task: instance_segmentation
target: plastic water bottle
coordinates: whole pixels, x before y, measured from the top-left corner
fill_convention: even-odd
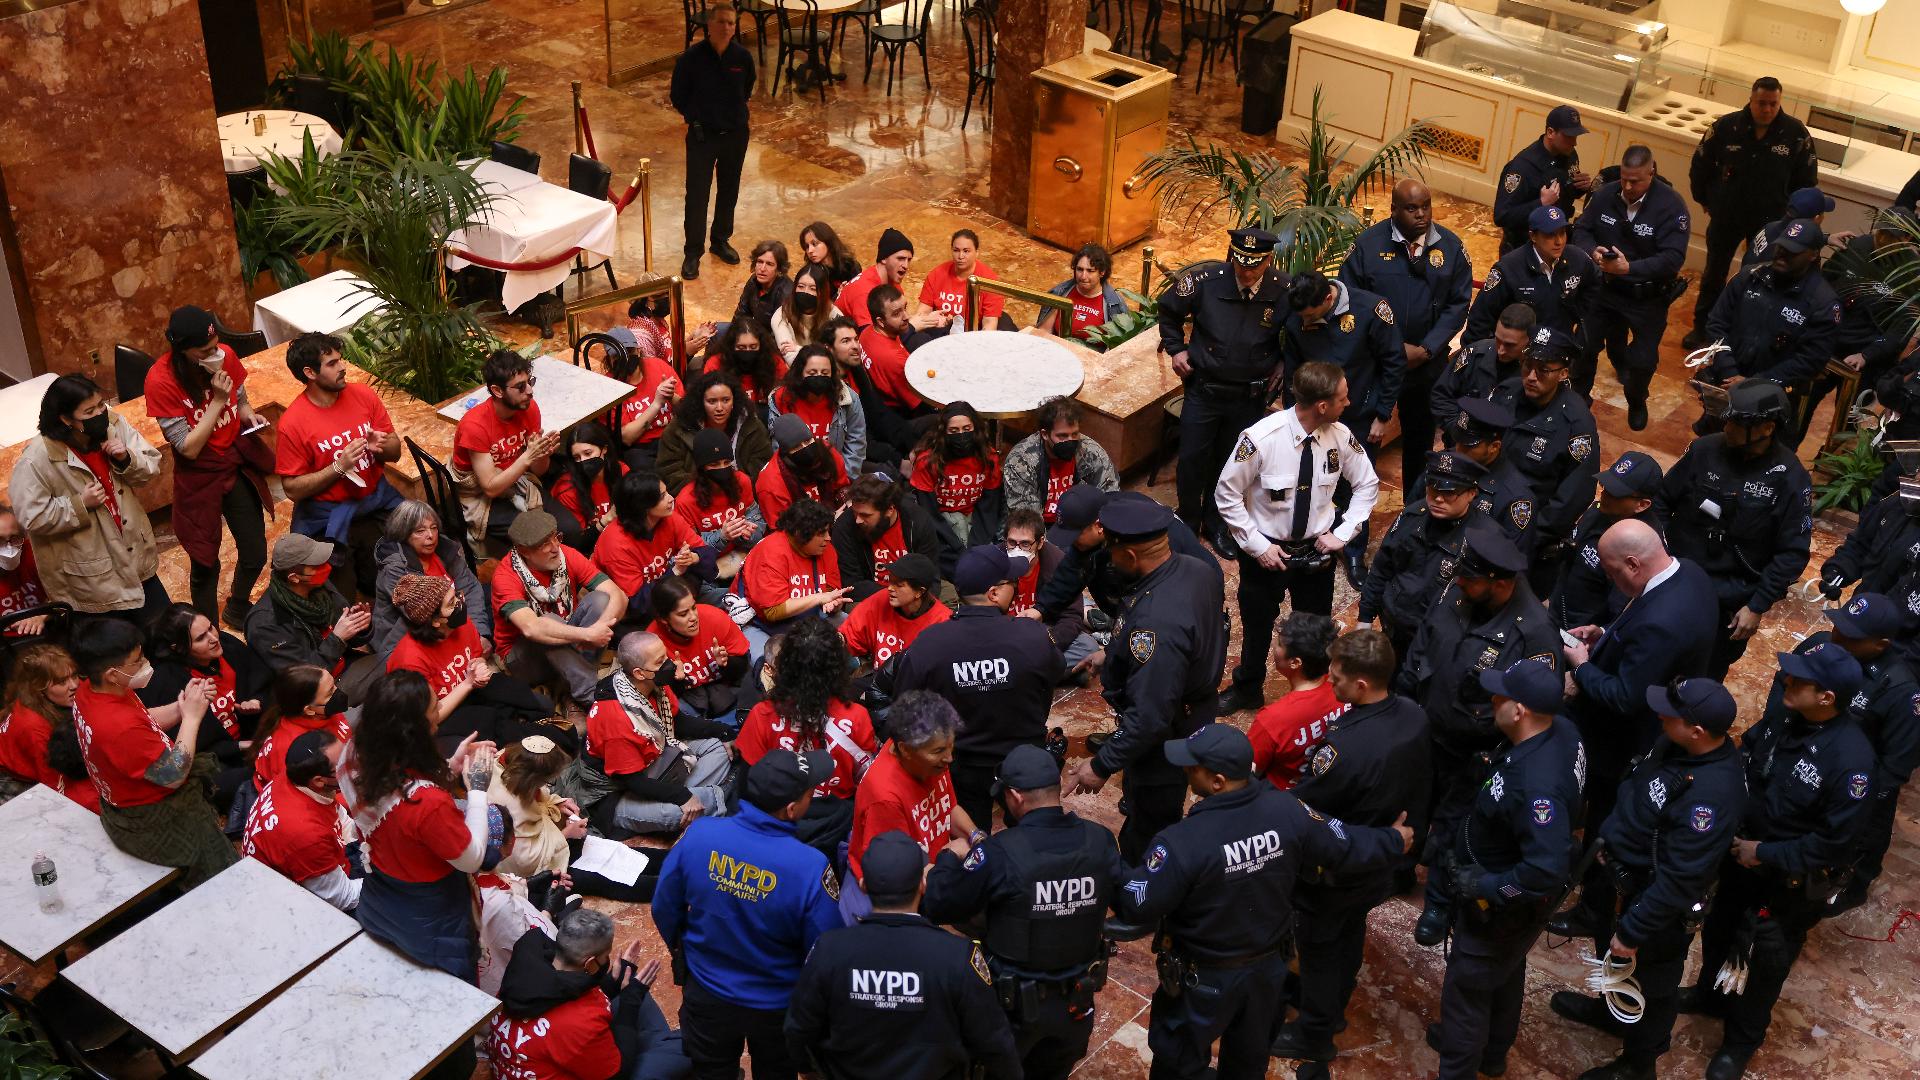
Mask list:
[[[62,909],[63,902],[57,882],[58,878],[54,862],[43,852],[36,852],[31,868],[35,886],[35,893],[39,909],[43,912],[51,913]]]

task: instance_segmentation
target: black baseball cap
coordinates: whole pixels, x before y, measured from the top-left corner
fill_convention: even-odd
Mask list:
[[[1564,679],[1550,664],[1536,659],[1522,659],[1503,669],[1491,668],[1480,673],[1478,681],[1489,693],[1512,699],[1535,713],[1556,714],[1564,703]]]
[[[1650,686],[1646,692],[1646,704],[1658,715],[1679,718],[1715,734],[1724,735],[1731,727],[1737,715],[1737,707],[1732,696],[1720,682],[1703,677],[1673,679],[1664,686]]]
[[[824,750],[811,750],[798,753],[783,748],[769,751],[749,769],[747,777],[747,792],[750,799],[759,802],[770,800],[780,805],[790,804],[834,774],[835,766],[832,756]]]
[[[1055,522],[1047,532],[1046,541],[1062,549],[1070,547],[1081,532],[1097,520],[1102,509],[1114,495],[1094,485],[1081,483],[1072,486],[1060,496],[1056,508]]]
[[[1583,126],[1580,111],[1570,104],[1562,104],[1552,109],[1548,114],[1545,126],[1565,135],[1576,137],[1586,134],[1588,130]]]
[[[1882,594],[1859,592],[1845,605],[1828,609],[1823,612],[1838,633],[1855,640],[1870,640],[1893,637],[1899,634],[1904,624],[1904,617],[1900,609],[1892,599]]]
[[[1663,470],[1656,459],[1640,451],[1626,451],[1609,467],[1600,474],[1599,483],[1604,493],[1617,497],[1651,498],[1663,480]]]
[[[1248,736],[1231,724],[1213,722],[1202,727],[1183,739],[1168,740],[1164,745],[1164,753],[1170,763],[1178,767],[1199,766],[1232,779],[1245,779],[1251,776],[1253,753]]]
[[[1433,455],[1429,460],[1424,476],[1423,486],[1445,492],[1456,492],[1476,488],[1486,473],[1486,467],[1457,451],[1449,450]]]
[[[996,796],[1009,789],[1023,792],[1061,785],[1061,767],[1052,754],[1040,747],[1031,745],[1019,745],[1009,752],[1001,764],[990,792]]]
[[[1829,641],[1817,644],[1801,652],[1780,652],[1776,654],[1781,672],[1786,675],[1813,683],[1841,698],[1847,698],[1864,683],[1864,674],[1857,659],[1838,644]]]
[[[916,891],[923,877],[926,861],[925,853],[917,842],[898,829],[881,833],[873,839],[861,857],[861,886],[868,895],[894,896],[909,895]]]
[[[929,557],[915,553],[909,553],[894,560],[887,568],[890,579],[923,589],[935,587],[939,580],[938,566]]]
[[[1457,570],[1458,576],[1502,579],[1513,578],[1527,568],[1527,558],[1499,527],[1480,520],[1468,523],[1464,534],[1466,548]]]
[[[175,309],[170,316],[165,336],[170,346],[180,349],[195,348],[206,345],[215,335],[215,319],[211,313],[197,306],[188,305]]]

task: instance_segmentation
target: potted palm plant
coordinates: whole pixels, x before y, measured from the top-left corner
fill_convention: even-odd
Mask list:
[[[1871,237],[1840,246],[1825,263],[1825,273],[1848,300],[1867,303],[1870,316],[1889,337],[1909,343],[1903,359],[1920,333],[1920,221],[1910,212],[1895,210],[1880,211],[1871,222]],[[1815,460],[1817,512],[1842,515],[1863,509],[1886,463],[1881,440],[1912,438],[1910,434],[1857,429],[1843,450],[1837,447]],[[1850,410],[1852,403],[1844,400],[1835,402],[1835,408]],[[1875,422],[1885,424],[1890,418],[1884,414]]]

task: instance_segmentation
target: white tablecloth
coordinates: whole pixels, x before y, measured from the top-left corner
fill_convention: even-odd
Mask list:
[[[303,135],[310,130],[317,151],[322,158],[339,153],[342,145],[341,137],[321,117],[289,110],[251,110],[217,117],[217,127],[223,153],[225,170],[228,174],[241,173],[260,167],[264,159],[271,155],[297,159],[303,152]],[[265,134],[254,134],[252,118],[257,115],[266,117]]]
[[[379,309],[378,301],[361,289],[362,279],[341,269],[256,301],[254,312],[253,329],[264,333],[270,345],[282,344],[306,332],[333,334],[356,323],[363,317]]]
[[[38,432],[38,411],[41,400],[46,390],[57,377],[56,373],[44,373],[25,381],[0,389],[0,446],[9,446],[32,439]]]
[[[545,260],[577,246],[594,255],[612,256],[616,240],[617,213],[612,201],[592,199],[560,186],[541,182],[493,198],[480,223],[450,236],[451,245],[500,262],[520,263]],[[553,289],[565,280],[571,265],[570,259],[539,271],[510,271],[505,274],[501,301],[510,313],[539,294]],[[470,264],[452,253],[446,262],[449,270],[459,270]]]
[[[467,159],[458,163],[463,167],[472,166],[472,173],[488,194],[497,196],[511,193],[542,182],[537,173],[528,172],[490,159]]]
[[[1069,347],[1046,335],[993,330],[943,335],[925,343],[908,357],[906,372],[911,389],[939,406],[965,400],[986,418],[1005,419],[1025,415],[1050,397],[1075,395],[1083,384],[1084,372],[1080,358]]]

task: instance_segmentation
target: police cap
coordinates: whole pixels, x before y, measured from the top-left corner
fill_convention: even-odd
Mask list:
[[[1545,126],[1567,136],[1576,137],[1586,134],[1588,130],[1583,126],[1581,115],[1577,108],[1568,104],[1562,104],[1549,111]]]
[[[1796,189],[1789,197],[1787,207],[1795,219],[1810,219],[1816,215],[1831,212],[1836,208],[1836,200],[1815,186]]]
[[[1663,480],[1663,471],[1657,460],[1640,451],[1626,451],[1608,468],[1599,475],[1599,483],[1604,493],[1617,497],[1652,498]]]
[[[920,845],[902,831],[895,828],[875,836],[861,857],[861,886],[868,895],[886,897],[909,896],[916,891],[924,875],[926,856]]]
[[[1456,492],[1476,488],[1486,472],[1486,467],[1457,451],[1448,450],[1430,457],[1424,477],[1424,487],[1444,492]]]
[[[1528,220],[1528,229],[1533,232],[1549,234],[1566,230],[1569,226],[1567,215],[1557,206],[1544,206],[1534,209],[1530,214]]]
[[[1022,792],[1061,786],[1061,768],[1059,762],[1046,749],[1028,744],[1018,746],[1008,753],[1001,764],[992,787],[992,794],[997,796],[1007,789]]]
[[[1713,733],[1723,735],[1729,730],[1737,715],[1737,707],[1730,693],[1717,681],[1702,677],[1672,679],[1664,686],[1650,686],[1646,692],[1647,705],[1658,715],[1675,717]]]
[[[1474,521],[1467,526],[1465,532],[1466,549],[1457,571],[1458,575],[1464,577],[1504,579],[1513,578],[1526,568],[1526,557],[1499,528],[1483,521]]]
[[[953,579],[955,590],[962,597],[983,595],[996,585],[1023,577],[1027,569],[1027,559],[1011,556],[998,545],[978,545],[967,550],[957,559]]]
[[[1166,741],[1164,748],[1165,756],[1170,763],[1180,767],[1198,766],[1231,779],[1247,779],[1252,773],[1253,751],[1248,737],[1236,727],[1228,723],[1214,722],[1201,727],[1185,738]]]
[[[1167,532],[1175,516],[1172,509],[1139,492],[1126,492],[1113,495],[1099,511],[1098,519],[1109,537],[1125,542],[1150,538]]]
[[[1862,592],[1857,594],[1844,606],[1827,609],[1823,612],[1838,633],[1854,640],[1871,640],[1894,637],[1901,631],[1904,620],[1902,611],[1891,598],[1883,594]]]
[[[757,803],[769,800],[778,805],[787,805],[797,800],[806,792],[834,776],[835,764],[831,755],[823,750],[810,750],[798,753],[783,748],[769,751],[750,767],[747,776],[747,791],[749,799]]]
[[[1558,362],[1569,367],[1574,359],[1584,351],[1575,336],[1553,327],[1542,325],[1536,328],[1528,352],[1529,358],[1537,362]]]
[[[1071,546],[1081,531],[1098,519],[1101,510],[1113,494],[1091,484],[1077,483],[1062,493],[1057,503],[1055,524],[1048,530],[1046,541],[1064,550]]]
[[[1455,443],[1466,445],[1476,445],[1489,439],[1502,436],[1515,422],[1514,414],[1505,407],[1485,399],[1465,397],[1455,400],[1460,411],[1455,421]]]
[[[1790,222],[1775,240],[1774,246],[1780,250],[1791,254],[1809,251],[1816,251],[1825,246],[1827,238],[1819,225],[1809,218],[1800,218]]]
[[[1512,699],[1534,713],[1553,714],[1560,710],[1564,702],[1564,678],[1547,662],[1530,658],[1517,661],[1504,669],[1490,668],[1479,673],[1479,683],[1488,693]]]
[[[1271,255],[1278,241],[1273,233],[1258,228],[1244,228],[1230,231],[1230,258],[1234,263],[1244,266],[1256,266]]]
[[[1850,697],[1864,681],[1864,674],[1857,659],[1835,642],[1828,641],[1816,645],[1802,653],[1780,652],[1776,654],[1781,672],[1787,676],[1813,683],[1843,699]]]

